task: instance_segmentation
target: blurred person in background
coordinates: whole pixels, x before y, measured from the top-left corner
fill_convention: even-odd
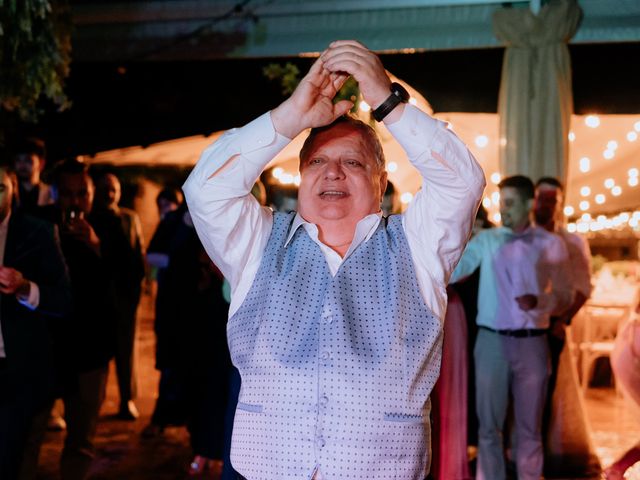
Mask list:
[[[124,420],[135,420],[140,415],[133,401],[137,393],[136,362],[136,348],[137,308],[140,300],[142,280],[145,274],[144,245],[139,217],[134,211],[120,206],[121,194],[121,183],[115,174],[107,172],[97,177],[92,219],[99,224],[99,228],[110,232],[111,246],[114,262],[111,266],[114,276],[118,310],[115,360],[120,402],[117,416]]]
[[[17,202],[16,206],[27,213],[34,213],[38,206],[47,205],[54,202],[52,188],[41,180],[41,175],[46,163],[46,150],[44,142],[37,138],[24,138],[14,143],[10,147],[14,170],[18,180]]]

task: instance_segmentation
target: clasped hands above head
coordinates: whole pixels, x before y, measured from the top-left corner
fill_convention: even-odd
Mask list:
[[[374,109],[381,104],[389,97],[391,81],[378,56],[359,42],[352,40],[339,40],[331,43],[315,62],[291,96],[270,113],[277,132],[292,139],[305,129],[324,126],[329,124],[352,108],[353,104],[350,100],[343,100],[333,103],[333,99],[348,77],[352,76],[357,81],[364,100]],[[400,117],[401,107],[388,116],[388,121],[393,121]]]

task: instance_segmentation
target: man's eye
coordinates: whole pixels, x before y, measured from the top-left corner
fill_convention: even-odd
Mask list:
[[[345,163],[350,166],[359,166],[362,164],[357,160],[349,159],[351,160],[346,160],[346,162]]]
[[[309,162],[310,165],[318,165],[322,163],[322,159],[318,158],[312,158]]]

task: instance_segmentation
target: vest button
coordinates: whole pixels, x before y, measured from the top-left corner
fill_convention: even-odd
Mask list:
[[[321,359],[324,360],[329,360],[330,358],[330,353],[327,351],[323,351],[321,354]]]
[[[323,318],[325,324],[331,324],[333,320],[333,316],[332,315],[328,315]]]
[[[326,444],[326,443],[323,437],[317,437],[316,441],[319,448],[323,448]]]
[[[329,401],[328,397],[326,396],[322,396],[320,399],[320,406],[325,407],[326,407]]]

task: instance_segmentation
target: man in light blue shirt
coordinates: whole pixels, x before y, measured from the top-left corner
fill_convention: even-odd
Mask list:
[[[513,397],[517,446],[516,461],[519,480],[538,480],[542,474],[543,454],[541,435],[541,418],[549,372],[549,354],[546,336],[548,331],[550,314],[564,311],[571,303],[571,291],[566,280],[568,254],[564,243],[560,237],[530,224],[530,215],[533,207],[534,187],[530,179],[523,176],[512,176],[504,179],[500,184],[500,209],[503,227],[481,231],[471,240],[451,278],[451,283],[464,278],[480,266],[480,278],[477,322],[479,330],[474,351],[476,374],[476,403],[479,425],[478,480],[502,480],[506,479],[502,434],[510,393]]]

